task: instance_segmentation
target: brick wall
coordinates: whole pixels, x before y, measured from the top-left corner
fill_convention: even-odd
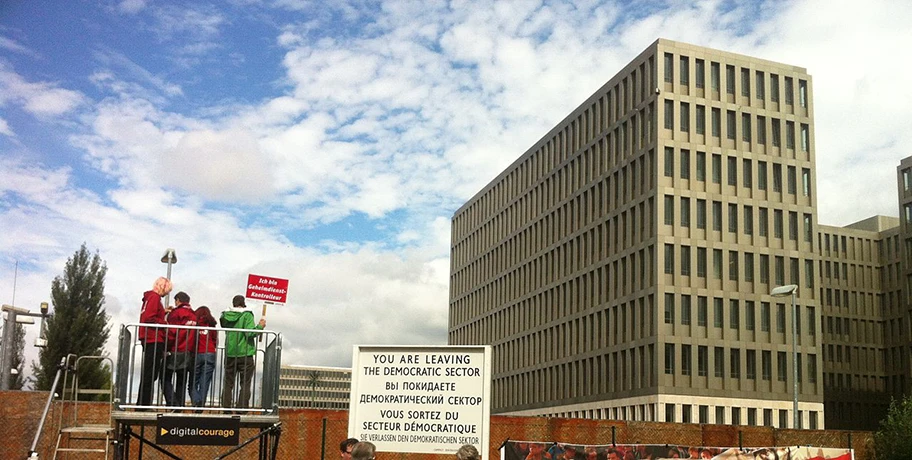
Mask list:
[[[745,447],[803,445],[848,448],[850,439],[858,460],[873,458],[870,452],[871,432],[828,430],[783,430],[761,427],[661,423],[531,417],[492,416],[490,426],[491,449],[485,459],[499,459],[498,446],[505,439],[536,441],[557,441],[582,444],[669,444],[724,447],[741,445]],[[278,452],[278,459],[319,459],[334,460],[338,458],[338,443],[347,437],[348,412],[344,411],[297,409],[286,409],[281,412],[282,430]],[[48,392],[0,391],[0,425],[4,429],[0,446],[0,459],[25,459],[33,440]],[[52,458],[61,416],[72,417],[71,409],[55,402],[52,406],[36,449],[41,459]],[[212,458],[229,450],[224,447],[169,446],[167,450],[182,458]],[[90,417],[103,422],[109,406],[100,403],[80,404],[80,421]],[[451,460],[453,456],[410,454],[382,454],[380,460]],[[233,457],[239,460],[256,459],[258,442],[253,442]],[[163,459],[167,457],[146,446],[143,450],[143,459]],[[133,439],[129,449],[131,458],[138,458],[139,442]],[[242,441],[257,435],[254,429],[244,429],[241,434]],[[146,427],[146,436],[153,440],[154,431]]]

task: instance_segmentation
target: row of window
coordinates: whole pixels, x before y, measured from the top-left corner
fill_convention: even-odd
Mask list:
[[[722,185],[724,172],[726,184],[732,186],[740,185],[745,188],[755,188],[759,190],[770,190],[777,193],[785,192],[792,195],[798,195],[798,167],[791,165],[785,165],[774,162],[770,165],[767,161],[742,158],[739,177],[739,162],[737,156],[726,156],[723,170],[723,155],[714,152],[710,157],[710,182]],[[676,149],[667,145],[664,152],[663,176],[673,178],[675,175],[676,165],[680,179],[688,180],[692,178],[699,182],[707,181],[707,153],[700,151],[692,152],[688,149]],[[812,178],[810,168],[801,168],[801,195],[807,197],[811,195]]]
[[[773,351],[733,348],[728,348],[728,354],[725,347],[683,344],[666,343],[664,349],[664,374],[672,375],[677,372],[685,376],[696,375],[700,377],[708,377],[710,370],[710,347],[712,351],[712,377],[725,378],[727,368],[729,378],[738,379],[757,380],[759,370],[759,378],[766,381],[771,381],[773,377]],[[801,383],[803,374],[807,372],[809,383],[817,383],[817,359],[815,354],[807,354],[797,353],[797,381]],[[783,351],[776,352],[776,380],[782,382],[788,382],[791,374],[796,370],[789,365],[790,353]],[[676,367],[676,349],[680,349],[680,368]],[[802,360],[807,357],[807,369],[804,368]],[[726,368],[726,353],[728,364]],[[696,366],[693,365],[696,357]],[[760,359],[758,363],[758,350]]]
[[[754,225],[755,207],[751,205],[740,205],[741,214],[739,220],[739,205],[735,203],[728,203],[725,207],[723,202],[712,200],[711,205],[711,230],[719,232],[723,231],[723,221],[727,219],[727,232],[732,233],[739,233],[739,221],[744,235],[750,236],[756,234],[761,237],[768,237],[770,233],[770,209],[766,207],[756,207],[757,226]],[[678,197],[671,195],[664,195],[664,225],[678,225],[685,228],[691,226],[691,214],[695,215],[694,224],[696,229],[707,230],[707,199],[692,199],[686,196]],[[784,238],[784,220],[785,212],[780,209],[772,209],[772,237],[780,239]],[[788,210],[788,240],[797,241],[799,233],[798,212]],[[804,212],[802,222],[804,242],[812,243],[813,229],[812,214]],[[674,202],[677,197],[679,204],[679,212],[676,220]],[[723,209],[727,209],[727,213],[723,213]]]
[[[710,60],[709,89],[721,93],[723,82],[725,87],[725,93],[734,95],[739,86],[740,96],[751,97],[751,91],[752,85],[754,90],[753,96],[756,100],[765,101],[768,95],[770,102],[780,102],[780,75],[753,69],[752,79],[752,69],[745,67],[737,68],[733,65],[725,65],[724,75],[722,71],[722,63]],[[698,58],[693,59],[693,73],[691,73],[691,57],[684,55],[679,55],[677,72],[679,84],[684,87],[691,87],[691,79],[694,87],[700,89],[706,87],[706,65],[705,60]],[[675,59],[673,53],[664,53],[663,66],[663,78],[665,83],[673,83],[675,79]],[[794,105],[794,78],[785,75],[782,79],[782,96],[786,105]],[[798,79],[798,98],[800,107],[808,107],[808,84],[806,80]],[[740,79],[735,77],[740,72]]]
[[[683,294],[666,293],[664,299],[664,324],[676,324],[676,310],[679,311],[679,325],[691,325],[694,317],[693,312],[694,296]],[[707,327],[711,318],[714,328],[723,328],[725,323],[724,298],[701,296],[696,296],[696,325]],[[729,299],[729,328],[740,331],[742,323],[741,319],[743,314],[745,330],[752,331],[756,329],[758,316],[755,300]],[[760,302],[759,317],[759,331],[764,332],[771,332],[771,304],[767,302]],[[776,303],[776,333],[784,333],[786,326],[786,304]],[[814,306],[805,307],[807,316],[808,332],[810,336],[816,336],[816,315]],[[802,306],[797,304],[796,333],[800,335],[802,331],[801,312]],[[709,308],[710,298],[712,305],[712,316]]]
[[[676,244],[664,244],[664,273],[670,275],[693,276],[700,278],[708,278],[708,254],[712,254],[712,279],[722,280],[726,265],[724,256],[727,251],[727,269],[729,281],[738,281],[753,282],[758,279],[760,283],[769,284],[771,279],[769,274],[773,274],[772,280],[774,285],[799,284],[800,274],[800,258],[789,258],[788,283],[786,283],[786,256],[772,256],[765,254],[755,254],[751,252],[741,252],[736,250],[710,249],[699,246],[695,248],[696,255],[695,260],[692,256],[692,247],[688,245],[677,246],[680,251],[680,271],[676,271]],[[814,288],[814,265],[812,259],[804,259],[804,286],[808,288]],[[771,271],[771,257],[773,262]]]

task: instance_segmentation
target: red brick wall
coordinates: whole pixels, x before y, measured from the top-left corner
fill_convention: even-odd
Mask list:
[[[503,440],[554,441],[584,444],[609,444],[613,441],[619,444],[670,444],[723,447],[730,446],[762,446],[811,445],[823,447],[847,447],[850,438],[858,460],[869,458],[872,433],[829,430],[780,430],[762,427],[634,422],[553,418],[492,416],[490,426],[491,449],[485,459],[499,459],[498,448]],[[278,459],[319,459],[334,460],[338,458],[338,443],[347,437],[348,411],[286,409],[281,412],[282,429],[278,453]],[[44,392],[0,391],[0,425],[4,429],[0,446],[0,459],[26,459],[48,394]],[[52,458],[63,407],[55,401],[46,421],[37,450],[42,459]],[[227,451],[225,447],[166,446],[167,450],[183,458],[212,458]],[[80,404],[79,420],[91,417],[98,421],[104,420],[108,406],[100,403]],[[382,454],[381,460],[451,460],[452,456],[417,454]],[[233,457],[239,460],[256,459],[258,442],[253,442]],[[143,450],[143,459],[168,458],[147,446]],[[133,439],[130,448],[130,458],[138,458],[139,442]],[[256,436],[256,430],[250,429],[241,432],[241,441]],[[154,431],[146,427],[146,436],[154,440]],[[68,408],[62,416],[73,417]]]

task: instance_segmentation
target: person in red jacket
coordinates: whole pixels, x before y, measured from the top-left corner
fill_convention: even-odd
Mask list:
[[[191,369],[190,388],[190,397],[192,405],[198,407],[204,406],[206,401],[215,367],[218,339],[218,332],[214,329],[197,329],[194,342],[195,351],[194,365]],[[217,324],[208,307],[202,306],[195,310],[197,325],[201,327],[214,328]]]
[[[152,404],[152,391],[154,382],[159,379],[165,353],[165,329],[158,327],[139,327],[138,332],[143,349],[141,367],[141,373],[138,398],[137,404],[147,406]],[[140,319],[140,323],[155,324],[165,324],[166,312],[161,301],[161,297],[169,295],[172,289],[172,281],[160,276],[154,283],[152,289],[144,293]]]
[[[188,370],[192,363],[193,340],[194,336],[192,329],[167,328],[167,345],[168,355],[166,359],[163,386],[164,396],[169,406],[185,406]],[[167,316],[167,323],[172,325],[189,326],[196,326],[196,316],[191,307],[189,295],[182,291],[174,295],[175,307]]]

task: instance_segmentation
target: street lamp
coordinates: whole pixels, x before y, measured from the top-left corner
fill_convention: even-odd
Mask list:
[[[176,251],[172,248],[168,248],[165,252],[161,259],[161,263],[167,263],[167,274],[166,278],[170,280],[171,278],[171,273],[172,265],[177,263]],[[165,296],[166,301],[165,308],[168,308],[170,303],[170,296]]]
[[[797,348],[797,318],[796,297],[798,286],[796,285],[777,286],[772,290],[770,295],[773,297],[786,297],[791,295],[792,301],[792,326],[793,378],[793,428],[796,429],[799,427],[798,397],[798,366],[797,361],[798,357]]]

